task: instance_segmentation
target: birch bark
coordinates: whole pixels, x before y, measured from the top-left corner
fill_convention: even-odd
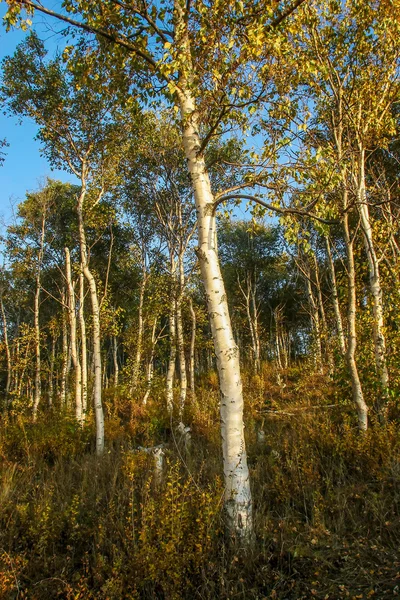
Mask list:
[[[41,359],[40,336],[40,327],[39,316],[40,302],[41,280],[41,270],[43,257],[46,217],[46,205],[44,205],[41,225],[40,242],[37,264],[36,275],[36,285],[34,303],[34,319],[35,341],[35,354],[36,358],[35,379],[33,410],[33,420],[35,421],[37,417],[37,412],[41,397]]]
[[[384,332],[384,320],[383,315],[382,292],[380,277],[379,263],[375,248],[372,228],[366,194],[365,175],[365,148],[359,148],[359,167],[357,191],[357,198],[358,202],[364,241],[364,246],[368,262],[370,291],[373,302],[373,330],[375,361],[377,373],[380,381],[380,395],[376,403],[378,412],[382,418],[385,418],[385,406],[388,396],[389,382],[389,378],[386,359],[386,342]]]
[[[198,116],[194,97],[191,90],[193,69],[184,6],[180,0],[175,0],[175,38],[177,46],[181,49],[185,64],[181,70],[177,94],[183,127],[183,145],[194,192],[197,214],[198,236],[198,257],[205,290],[219,377],[221,397],[220,409],[225,489],[225,506],[231,531],[240,537],[249,538],[252,532],[252,500],[244,434],[243,411],[243,397],[238,348],[233,337],[225,289],[220,267],[216,242],[216,227],[214,205],[214,199],[206,166],[201,150]]]
[[[83,216],[83,205],[87,190],[86,187],[86,168],[84,164],[82,168],[81,187],[81,192],[78,199],[77,207],[81,260],[83,273],[88,283],[90,293],[92,309],[93,349],[94,377],[94,387],[93,392],[96,429],[96,454],[101,455],[104,450],[104,416],[102,402],[102,372],[101,349],[100,310],[96,283],[95,279],[89,267],[88,260],[86,237]]]
[[[75,416],[78,423],[82,423],[82,375],[81,364],[79,358],[77,339],[76,309],[75,292],[72,280],[71,265],[70,253],[68,247],[65,248],[66,266],[66,275],[68,295],[68,308],[70,328],[70,338],[71,356],[75,374]]]
[[[6,352],[7,370],[7,376],[5,394],[6,406],[8,406],[8,397],[10,389],[11,381],[11,356],[9,343],[8,338],[8,333],[6,313],[5,313],[2,294],[0,296],[0,304],[2,317],[3,327],[3,332],[5,348]]]

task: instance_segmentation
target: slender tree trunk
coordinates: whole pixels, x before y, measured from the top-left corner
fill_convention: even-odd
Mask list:
[[[114,386],[117,387],[119,383],[119,374],[118,353],[118,342],[117,337],[115,334],[112,339],[113,339],[113,352],[114,374]]]
[[[185,283],[183,256],[183,251],[181,248],[179,255],[178,263],[179,269],[179,292],[176,304],[176,317],[177,341],[179,365],[180,377],[180,389],[179,412],[180,419],[182,419],[183,412],[186,400],[187,390],[187,381],[186,362],[183,331],[182,310],[182,305]]]
[[[104,450],[104,416],[102,402],[102,373],[101,350],[100,308],[98,298],[96,282],[88,264],[87,245],[83,217],[83,204],[86,194],[86,174],[84,165],[81,179],[82,187],[77,206],[79,233],[82,268],[85,277],[88,283],[90,293],[92,308],[93,351],[94,361],[94,405],[96,428],[96,454],[101,455]]]
[[[348,292],[348,306],[347,319],[348,323],[347,350],[347,362],[351,380],[353,399],[355,403],[358,415],[358,423],[360,431],[366,431],[368,427],[368,408],[365,402],[362,389],[355,357],[357,344],[356,325],[356,287],[353,242],[350,235],[348,219],[348,213],[345,211],[343,219],[343,227],[347,258]],[[344,192],[345,200],[344,204],[347,209],[347,191]]]
[[[172,413],[173,409],[173,393],[176,359],[176,323],[175,296],[173,292],[170,305],[169,318],[169,329],[170,349],[170,353],[167,371],[166,384],[166,391],[167,407],[169,412]]]
[[[190,83],[186,78],[186,74],[181,74],[179,98],[183,127],[183,141],[188,167],[192,182],[197,210],[198,234],[198,255],[202,278],[205,289],[219,376],[221,396],[220,409],[225,488],[225,505],[231,531],[247,540],[252,534],[252,501],[244,433],[243,412],[243,397],[238,348],[233,337],[225,288],[220,268],[216,242],[216,228],[214,209],[214,199],[207,170],[202,152],[195,103],[190,90]],[[190,51],[182,5],[176,0],[176,42],[181,45],[185,54],[186,68],[191,70]]]
[[[40,335],[40,321],[39,317],[40,301],[41,279],[41,270],[43,257],[46,219],[46,207],[44,204],[42,217],[40,243],[36,274],[36,285],[34,303],[34,319],[35,341],[35,352],[36,360],[34,397],[33,404],[33,420],[37,419],[37,413],[41,397],[41,358]]]
[[[335,268],[328,236],[325,236],[325,240],[328,262],[331,284],[332,300],[336,323],[336,327],[340,350],[342,355],[345,356],[346,352],[346,347],[339,301],[337,288]]]
[[[71,356],[75,374],[75,415],[78,423],[82,423],[82,372],[78,349],[77,334],[76,311],[75,291],[72,280],[71,263],[69,248],[65,247],[66,265],[66,275],[68,295],[69,318],[70,328],[70,338]]]
[[[310,273],[309,268],[305,272],[306,288],[310,312],[311,322],[311,328],[313,332],[315,365],[317,369],[321,372],[323,371],[322,364],[321,330],[318,309],[313,293],[312,289]]]
[[[133,372],[131,391],[132,393],[134,391],[137,385],[140,371],[140,367],[142,355],[144,323],[143,314],[144,300],[145,290],[147,282],[148,276],[146,272],[146,267],[143,262],[142,279],[140,287],[139,301],[138,314],[138,331],[136,351]]]
[[[255,282],[251,292],[251,298],[253,318],[254,347],[255,365],[256,372],[260,372],[261,366],[260,362],[261,358],[260,348],[259,325],[259,314],[257,305],[256,292],[257,286]]]
[[[12,370],[11,363],[11,356],[9,343],[8,338],[8,334],[7,321],[5,312],[4,307],[2,293],[0,296],[0,304],[2,317],[3,327],[3,332],[5,348],[6,352],[7,370],[7,376],[5,392],[5,398],[6,406],[8,406],[8,397],[10,389],[11,381],[11,374]]]
[[[238,278],[238,284],[244,298],[247,318],[249,326],[250,334],[252,343],[253,365],[253,370],[257,373],[256,352],[256,341],[254,329],[253,318],[251,312],[251,284],[250,277],[248,274],[246,278],[247,279],[246,284],[247,289],[245,291]]]
[[[376,403],[378,412],[384,420],[386,416],[386,405],[388,396],[389,384],[389,378],[386,360],[386,342],[384,332],[384,324],[382,298],[382,290],[380,279],[379,262],[377,258],[366,195],[365,178],[365,149],[360,149],[358,182],[357,197],[359,204],[359,212],[361,219],[365,250],[367,257],[369,269],[369,276],[370,290],[373,301],[373,309],[374,325],[373,329],[375,360],[377,372],[380,382],[380,396]]]
[[[79,308],[79,317],[81,337],[81,359],[82,381],[82,409],[83,413],[82,416],[84,420],[87,410],[88,377],[87,360],[87,345],[86,326],[84,312],[84,300],[85,296],[84,283],[84,277],[82,265],[81,266],[80,275],[79,279],[80,285]]]
[[[50,408],[53,404],[54,390],[54,368],[55,364],[56,346],[57,338],[54,330],[53,332],[52,339],[52,347],[50,363],[49,386],[49,393],[48,400]]]
[[[60,396],[60,404],[63,408],[66,404],[66,391],[67,383],[68,361],[69,350],[68,349],[68,341],[67,324],[65,307],[66,303],[66,295],[64,291],[62,293],[62,366],[61,373]]]
[[[147,402],[147,401],[150,394],[151,386],[153,378],[154,370],[154,357],[156,344],[158,339],[156,336],[156,330],[158,319],[159,318],[155,317],[152,329],[151,344],[151,352],[149,360],[146,371],[146,391],[145,395],[143,399],[144,406]]]
[[[347,260],[348,299],[347,318],[347,345],[346,358],[351,381],[353,400],[356,406],[358,417],[358,424],[360,431],[366,431],[368,427],[368,408],[365,402],[364,398],[356,361],[357,334],[356,333],[356,285],[353,240],[350,233],[349,222],[349,212],[347,170],[343,158],[343,108],[342,89],[339,87],[337,95],[337,115],[332,112],[333,133],[337,154],[337,163],[341,173],[342,193],[342,201],[343,219],[342,224]]]
[[[196,315],[194,310],[192,298],[189,296],[189,304],[192,322],[191,338],[190,349],[189,372],[189,377],[191,394],[193,399],[195,399],[195,352],[196,330]]]
[[[275,329],[275,358],[278,369],[282,369],[282,365],[279,338],[280,340],[280,325],[279,312],[277,307],[274,311]]]

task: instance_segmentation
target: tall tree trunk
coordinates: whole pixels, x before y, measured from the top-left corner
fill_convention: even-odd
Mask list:
[[[36,273],[36,283],[34,303],[34,319],[35,341],[35,354],[36,358],[35,375],[35,382],[33,406],[33,420],[37,419],[37,413],[41,397],[41,359],[40,336],[40,322],[39,317],[41,282],[41,270],[43,257],[46,219],[46,212],[47,208],[44,204],[41,226],[40,243]]]
[[[260,372],[261,366],[260,362],[261,358],[260,348],[259,325],[259,311],[257,305],[256,295],[257,285],[255,281],[251,291],[251,298],[253,318],[254,347],[255,365],[256,372]]]
[[[275,350],[274,355],[275,353],[275,358],[278,369],[282,369],[281,353],[280,348],[280,321],[279,308],[277,307],[274,311],[275,331],[274,342]]]
[[[61,372],[60,395],[60,404],[63,408],[66,404],[66,391],[67,383],[68,361],[69,350],[68,343],[67,321],[65,307],[67,303],[65,291],[63,289],[62,296],[62,367]]]
[[[88,377],[87,360],[87,345],[86,326],[84,312],[84,300],[85,296],[84,283],[84,275],[81,263],[80,277],[79,278],[80,285],[79,308],[79,317],[81,337],[81,359],[82,381],[82,409],[83,413],[82,416],[84,420],[87,410]]]
[[[76,311],[75,291],[72,280],[71,263],[69,248],[65,247],[66,267],[66,275],[68,295],[69,318],[70,328],[70,338],[71,356],[75,374],[75,416],[78,423],[82,423],[82,372],[78,349],[77,334]]]
[[[169,316],[169,330],[170,352],[167,371],[166,384],[166,392],[167,408],[170,414],[173,410],[173,393],[176,359],[176,312],[175,307],[176,303],[174,294],[173,292],[170,305]]]
[[[55,329],[52,334],[52,346],[50,362],[49,386],[49,391],[48,400],[50,408],[53,404],[54,390],[54,368],[55,364],[56,346],[57,339]]]
[[[337,115],[332,112],[333,135],[337,153],[337,164],[341,174],[343,219],[342,223],[347,262],[348,298],[347,321],[347,345],[346,358],[351,381],[353,400],[356,406],[358,417],[358,424],[360,431],[366,431],[368,427],[368,408],[365,402],[357,366],[356,357],[357,338],[356,329],[356,285],[353,240],[350,231],[349,223],[348,178],[346,166],[344,162],[343,141],[343,95],[342,90],[340,87],[337,92]]]
[[[144,298],[148,275],[146,271],[146,267],[145,262],[143,262],[142,273],[142,278],[140,286],[139,302],[138,313],[138,330],[136,351],[133,372],[131,388],[131,392],[133,392],[137,385],[140,371],[140,367],[142,355],[143,343],[144,321],[143,316]]]
[[[348,304],[347,319],[348,323],[347,348],[347,362],[351,380],[353,399],[355,403],[358,415],[358,423],[360,431],[366,431],[368,427],[368,408],[365,402],[362,389],[355,357],[357,344],[356,325],[356,287],[353,242],[350,235],[348,219],[348,213],[346,211],[343,218],[343,227],[347,258],[348,294]],[[345,200],[344,204],[347,209],[347,191],[344,191]]]
[[[187,390],[187,380],[186,363],[184,341],[182,315],[182,304],[185,284],[185,280],[183,258],[183,250],[181,249],[179,253],[178,263],[179,271],[179,292],[176,304],[177,341],[180,377],[180,390],[179,413],[181,421],[186,400]]]
[[[221,396],[220,410],[221,414],[221,429],[224,469],[225,493],[225,506],[231,531],[242,538],[250,538],[252,531],[252,501],[244,433],[243,412],[243,397],[238,348],[233,337],[224,283],[222,277],[216,243],[216,226],[214,208],[214,199],[207,170],[202,152],[195,104],[186,75],[182,72],[179,83],[179,97],[183,128],[183,143],[196,203],[198,231],[198,257],[206,296],[219,376]],[[186,67],[190,72],[190,52],[183,8],[179,0],[175,0],[177,23],[176,29],[177,43],[181,44],[185,55]]]
[[[9,399],[8,397],[10,389],[11,381],[11,374],[12,370],[11,365],[11,356],[9,343],[8,338],[8,334],[6,314],[5,313],[2,294],[0,296],[0,304],[2,317],[3,327],[3,332],[5,348],[6,352],[7,370],[7,376],[5,392],[5,398],[6,406],[8,406]]]
[[[322,372],[323,369],[322,362],[321,330],[318,309],[313,293],[312,289],[310,273],[309,268],[305,272],[306,288],[309,305],[311,322],[311,327],[313,332],[313,336],[315,357],[315,365],[318,370]]]
[[[193,302],[191,297],[189,297],[189,304],[192,322],[191,336],[190,349],[189,372],[189,377],[191,394],[193,399],[195,399],[195,352],[196,330],[196,314],[193,306]]]
[[[369,277],[370,291],[373,301],[373,331],[375,358],[377,372],[380,382],[380,395],[376,403],[378,412],[383,419],[386,417],[386,404],[388,396],[389,382],[389,378],[386,360],[386,342],[384,332],[384,324],[382,298],[382,289],[380,281],[379,261],[376,254],[366,194],[365,177],[365,150],[360,147],[359,156],[359,170],[358,177],[357,198],[359,205],[359,212],[361,220],[365,250],[367,257],[369,269]]]
[[[146,374],[146,391],[145,395],[143,399],[144,406],[147,402],[147,401],[150,394],[151,386],[153,378],[154,370],[154,361],[155,349],[158,339],[156,335],[156,330],[158,319],[158,317],[156,316],[153,323],[151,341],[151,351],[149,360],[147,365]]]
[[[329,238],[326,234],[325,240],[328,262],[331,285],[332,296],[332,300],[336,323],[336,327],[340,350],[342,355],[345,356],[346,352],[346,347],[341,314],[339,302],[336,278],[335,268],[330,245]]]
[[[117,337],[115,334],[112,339],[113,346],[113,353],[114,375],[114,386],[117,387],[119,383],[119,374],[118,353],[118,342]]]
[[[86,194],[86,169],[84,165],[81,180],[82,186],[77,207],[80,246],[82,269],[89,286],[92,308],[93,353],[94,359],[94,405],[96,428],[96,454],[101,455],[104,450],[104,416],[102,402],[102,373],[101,350],[100,308],[97,291],[96,281],[89,267],[88,260],[86,238],[83,217],[83,205]]]

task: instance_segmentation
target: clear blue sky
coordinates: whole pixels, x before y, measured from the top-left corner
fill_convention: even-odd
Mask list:
[[[24,120],[20,126],[16,119],[5,116],[1,110],[0,115],[0,139],[6,139],[10,146],[5,149],[6,155],[4,163],[0,168],[0,231],[4,223],[10,223],[12,219],[13,209],[25,196],[26,191],[37,189],[42,181],[48,176],[65,181],[75,181],[75,179],[67,173],[62,171],[51,171],[50,167],[45,158],[40,155],[40,144],[34,140],[37,130],[33,121]],[[0,60],[13,53],[18,43],[24,39],[25,34],[20,31],[11,31],[7,33],[2,23],[0,23]],[[36,16],[35,21],[37,30],[41,38],[47,41],[48,48],[56,48],[61,36],[57,35],[57,24],[49,20],[45,21]],[[0,3],[0,18],[1,22],[6,10],[6,4]]]

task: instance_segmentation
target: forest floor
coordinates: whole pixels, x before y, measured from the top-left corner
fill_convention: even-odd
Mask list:
[[[144,408],[139,399],[129,399],[122,389],[106,391],[106,453],[101,459],[95,457],[93,422],[80,429],[68,415],[44,411],[33,425],[22,400],[16,400],[11,414],[2,417],[0,428],[0,600],[49,600],[53,598],[76,600],[285,599],[367,599],[400,598],[400,435],[396,420],[383,427],[373,423],[367,434],[360,436],[346,389],[300,366],[281,373],[266,365],[261,375],[245,374],[246,433],[253,494],[255,535],[252,547],[245,549],[224,534],[222,463],[220,448],[217,381],[214,373],[204,376],[195,398],[188,400],[184,421],[191,429],[190,445],[176,432],[177,421],[167,417],[161,386]],[[139,449],[164,443],[166,460],[161,483],[154,473],[154,457]]]

